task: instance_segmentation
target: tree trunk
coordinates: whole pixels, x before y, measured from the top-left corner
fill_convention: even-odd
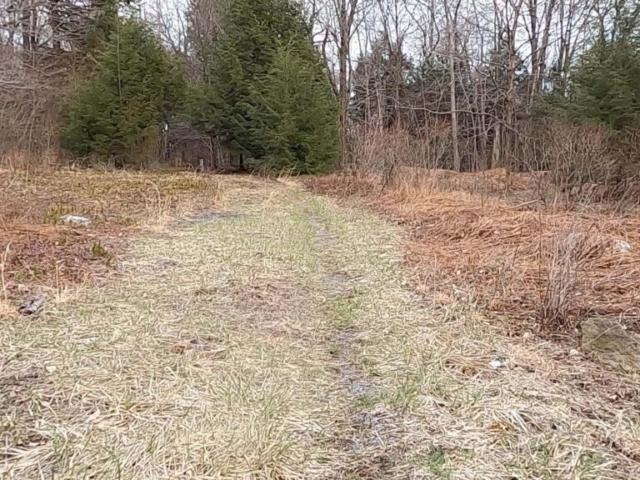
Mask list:
[[[454,55],[455,51],[455,27],[454,22],[450,22],[449,29],[449,63],[450,85],[451,120],[452,124],[451,129],[453,153],[454,171],[461,172],[461,162],[459,150],[458,125],[458,121],[456,95],[455,61]]]
[[[493,152],[492,150],[491,167],[492,169],[500,167],[502,163],[502,141],[502,130],[501,126],[498,122],[494,127]]]
[[[338,49],[339,79],[338,83],[339,89],[339,109],[340,137],[341,151],[340,160],[343,165],[348,161],[348,114],[350,93],[348,77],[349,71],[349,66],[348,62],[349,58],[351,31],[355,14],[356,0],[340,0],[338,8],[338,26],[339,30]]]
[[[347,160],[348,115],[348,110],[349,94],[347,84],[348,83],[346,70],[347,66],[347,60],[346,55],[341,50],[339,62],[340,67],[339,88],[339,106],[340,110],[339,114],[340,130],[341,156],[341,163],[344,164]]]

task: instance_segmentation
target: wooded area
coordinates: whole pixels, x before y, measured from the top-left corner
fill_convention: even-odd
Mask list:
[[[626,185],[638,175],[640,152],[638,126],[640,119],[640,5],[626,0],[310,0],[301,3],[282,0],[192,0],[186,4],[176,0],[155,3],[4,0],[0,6],[1,106],[0,154],[55,152],[55,157],[100,158],[120,163],[148,164],[168,156],[157,152],[171,148],[168,139],[190,143],[171,134],[175,126],[201,147],[204,138],[242,166],[314,173],[334,169],[338,157],[342,168],[391,172],[397,164],[471,172],[504,166],[508,171],[550,170],[556,182],[568,190],[589,184]]]
[[[0,0],[0,477],[4,479],[144,479],[197,478],[274,480],[327,479],[506,479],[621,480],[640,478],[640,2],[625,0]],[[255,175],[222,175],[237,170]]]

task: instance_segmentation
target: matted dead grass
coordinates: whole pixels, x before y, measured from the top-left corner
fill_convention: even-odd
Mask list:
[[[611,242],[619,238],[638,246],[638,218],[631,214],[607,217],[585,213],[527,211],[500,198],[486,196],[483,200],[468,191],[432,191],[420,194],[408,188],[382,192],[379,181],[337,176],[305,180],[310,189],[342,198],[357,198],[356,204],[382,211],[410,230],[407,238],[409,266],[431,313],[421,317],[400,305],[405,295],[381,286],[361,304],[366,313],[354,316],[364,332],[359,349],[363,366],[379,381],[395,384],[395,394],[375,394],[368,400],[371,405],[398,404],[421,419],[411,426],[414,437],[423,438],[407,448],[434,478],[511,478],[610,479],[637,478],[640,474],[640,425],[636,407],[640,398],[640,383],[637,372],[617,373],[590,361],[573,343],[549,341],[546,336],[532,335],[540,293],[537,267],[541,250],[545,263],[557,237],[577,239],[581,281],[573,295],[570,314],[634,315],[638,307],[638,251],[622,253]],[[375,239],[377,225],[363,218],[358,235]],[[404,377],[400,372],[408,368],[413,373]],[[350,230],[343,237],[359,236]],[[362,259],[352,254],[353,265]]]
[[[473,174],[435,173],[433,178],[421,184],[382,189],[380,179],[365,179],[354,176],[336,176],[307,179],[305,183],[313,191],[345,198],[355,196],[371,207],[383,211],[400,223],[410,226],[409,259],[417,274],[420,291],[430,296],[435,304],[444,305],[460,299],[477,303],[505,316],[519,327],[533,325],[535,320],[544,321],[542,308],[552,295],[567,295],[561,299],[566,308],[550,327],[573,327],[586,315],[620,317],[633,326],[640,320],[640,215],[636,210],[618,214],[615,209],[589,205],[582,209],[547,208],[535,202],[518,203],[531,190],[533,181],[521,173],[508,181],[499,170],[496,175],[480,174],[473,180]],[[571,242],[569,278],[559,278],[558,244]],[[515,186],[513,192],[526,192],[521,196],[509,194],[508,183]],[[564,289],[562,282],[570,283],[562,293],[555,292],[554,288]]]
[[[393,466],[378,478],[490,479],[501,478],[611,479],[636,478],[640,473],[640,423],[636,407],[640,390],[637,372],[627,375],[607,371],[566,346],[530,334],[514,340],[488,311],[475,303],[459,299],[435,306],[409,288],[406,269],[394,263],[402,258],[403,229],[392,230],[371,215],[363,214],[360,208],[343,209],[331,205],[318,216],[333,239],[328,248],[332,266],[347,275],[356,287],[346,301],[338,303],[342,327],[354,341],[349,355],[373,387],[357,398],[357,402],[369,415],[365,422],[373,431],[386,432],[386,449],[370,447],[363,449],[373,458],[386,458]],[[404,452],[397,459],[392,452]]]
[[[637,376],[613,375],[570,353],[567,347],[532,336],[514,342],[482,310],[462,300],[435,307],[410,287],[411,278],[403,262],[405,230],[361,208],[345,208],[326,198],[314,197],[293,184],[229,177],[221,180],[227,206],[223,214],[174,223],[159,235],[136,236],[123,262],[121,274],[105,286],[84,289],[72,302],[57,305],[40,318],[7,320],[0,331],[0,476],[12,480],[37,478],[218,479],[516,479],[617,480],[640,478],[638,387]]]
[[[219,198],[218,180],[214,176],[174,171],[159,171],[143,172],[90,169],[49,169],[0,169],[0,263],[2,267],[2,296],[5,301],[18,298],[29,292],[40,291],[59,292],[69,286],[87,284],[105,276],[115,265],[118,255],[122,253],[128,237],[144,228],[157,227],[196,210],[214,209]],[[87,227],[64,225],[61,219],[65,215],[79,215],[91,219],[91,224]]]
[[[316,280],[317,258],[312,249],[313,230],[307,226],[300,202],[269,182],[227,177],[222,182],[232,212],[171,226],[160,235],[142,236],[133,241],[118,277],[104,287],[85,289],[73,302],[56,306],[41,319],[8,321],[0,332],[0,410],[4,418],[0,434],[0,477],[14,479],[53,477],[62,479],[93,478],[165,479],[176,478],[304,478],[307,472],[321,475],[329,470],[316,440],[332,424],[332,414],[343,402],[333,374],[325,368],[324,318],[315,310],[322,297]],[[234,198],[236,190],[241,190],[241,199]]]

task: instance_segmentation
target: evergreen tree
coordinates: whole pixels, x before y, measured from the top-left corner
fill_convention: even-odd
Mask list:
[[[275,167],[288,166],[301,172],[324,170],[331,163],[319,152],[311,152],[309,147],[331,130],[337,120],[323,113],[317,116],[318,125],[314,124],[310,112],[301,112],[310,105],[321,107],[327,112],[332,112],[335,104],[327,78],[322,69],[319,56],[310,42],[310,30],[298,5],[288,0],[233,0],[227,8],[220,37],[214,46],[211,60],[204,63],[210,66],[205,73],[204,84],[194,93],[192,114],[195,124],[206,132],[215,133],[235,152],[254,160],[252,166],[263,164]],[[300,91],[300,104],[296,105],[289,99],[283,104],[277,105],[283,98],[275,88],[292,89],[294,82]],[[293,72],[290,66],[295,64],[301,71]],[[325,166],[311,166],[317,160]],[[331,152],[333,147],[328,145],[324,152]],[[276,155],[283,155],[282,161],[276,161]],[[294,122],[285,126],[278,122]],[[285,135],[278,142],[275,138]],[[327,118],[331,125],[325,125]]]
[[[606,124],[615,129],[640,124],[640,44],[629,37],[625,36],[611,41],[600,40],[588,51],[584,54],[572,75],[572,90],[570,106],[570,115],[577,119],[595,120]]]
[[[631,126],[640,125],[640,39],[633,34],[633,29],[623,28],[618,35],[602,35],[580,58],[571,71],[567,96],[563,85],[554,85],[537,106],[538,112],[543,115],[549,114],[571,122],[598,122],[616,130]],[[622,25],[633,25],[625,20]]]
[[[259,82],[252,95],[249,109],[250,127],[248,132],[256,143],[261,145],[264,157],[257,165],[270,169],[283,170],[283,169],[306,173],[325,173],[332,170],[339,151],[337,116],[337,103],[331,87],[328,83],[321,62],[310,44],[302,43],[278,48],[273,65],[263,80]]]
[[[149,28],[134,19],[120,20],[110,36],[105,50],[100,56],[93,77],[80,87],[68,103],[64,118],[65,122],[60,134],[62,146],[78,156],[95,154],[104,157],[123,157],[137,144],[144,140],[178,105],[184,92],[184,80],[180,66],[165,50]]]
[[[93,53],[101,51],[112,34],[119,26],[120,19],[118,15],[118,10],[124,6],[125,1],[121,0],[99,0],[92,3],[95,12],[88,19],[85,33],[83,37],[83,49],[85,54],[93,55]]]

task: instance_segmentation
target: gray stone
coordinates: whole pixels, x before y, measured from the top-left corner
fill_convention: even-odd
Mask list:
[[[614,247],[617,252],[622,253],[629,253],[631,250],[631,245],[627,242],[623,240],[619,239],[615,239],[617,240],[614,240]]]
[[[627,372],[640,372],[640,336],[627,330],[618,322],[614,319],[596,317],[585,320],[581,325],[582,331],[581,343],[583,350],[601,363],[615,369]]]
[[[43,307],[47,298],[43,295],[39,296],[30,297],[23,301],[18,308],[18,312],[23,315],[34,315],[38,313]]]
[[[67,223],[69,224],[83,226],[87,226],[91,224],[91,220],[85,217],[74,215],[65,215],[60,218],[60,219],[63,223]]]

